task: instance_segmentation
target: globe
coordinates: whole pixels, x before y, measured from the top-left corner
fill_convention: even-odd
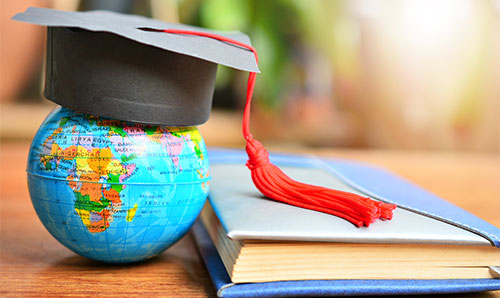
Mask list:
[[[69,109],[58,107],[49,114],[35,136],[30,149],[27,168],[29,193],[36,213],[45,227],[60,243],[80,255],[96,260],[115,263],[135,262],[158,255],[185,235],[202,209],[208,194],[209,174],[205,143],[196,127],[170,127],[138,124],[77,113]]]

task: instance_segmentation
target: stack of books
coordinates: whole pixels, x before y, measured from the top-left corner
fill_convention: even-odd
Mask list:
[[[500,230],[461,209],[390,173],[370,166],[348,161],[331,161],[294,156],[273,156],[273,161],[292,177],[300,181],[356,193],[399,205],[391,221],[377,221],[368,228],[358,228],[341,218],[276,202],[263,197],[253,185],[249,171],[244,166],[245,154],[237,151],[213,150],[210,154],[212,179],[209,200],[193,230],[201,254],[220,297],[245,296],[271,296],[401,294],[447,293],[471,292],[500,289],[500,241]]]

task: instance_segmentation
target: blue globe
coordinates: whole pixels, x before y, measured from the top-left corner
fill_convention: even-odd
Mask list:
[[[208,192],[209,175],[205,144],[196,127],[171,127],[137,124],[77,113],[68,109],[59,107],[49,114],[37,133],[31,145],[27,166],[29,191],[34,208],[40,220],[47,229],[60,243],[80,255],[100,261],[119,263],[140,261],[157,255],[179,240],[190,228],[205,203]]]

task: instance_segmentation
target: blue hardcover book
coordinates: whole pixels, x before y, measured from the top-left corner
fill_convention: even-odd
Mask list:
[[[304,182],[353,192],[398,205],[391,221],[379,221],[366,228],[358,228],[341,218],[280,203],[266,199],[254,188],[249,171],[245,168],[246,156],[243,151],[211,150],[209,154],[212,180],[208,204],[193,229],[194,236],[219,297],[333,296],[457,293],[500,290],[498,267],[500,263],[500,230],[465,211],[386,171],[364,164],[342,160],[324,160],[313,157],[272,155],[270,159],[294,179]]]

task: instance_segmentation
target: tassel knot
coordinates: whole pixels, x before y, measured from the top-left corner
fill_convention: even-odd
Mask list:
[[[268,151],[263,147],[262,143],[250,136],[247,139],[246,151],[249,158],[246,164],[247,167],[251,170],[267,165],[270,163]]]

